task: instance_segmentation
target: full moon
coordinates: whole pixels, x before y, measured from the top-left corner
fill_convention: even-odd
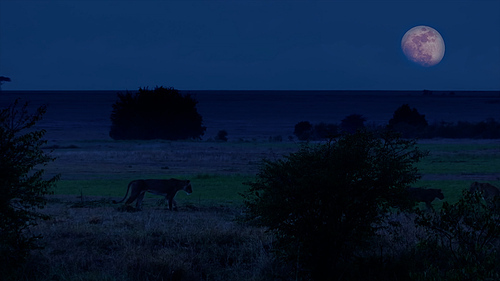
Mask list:
[[[401,47],[403,52],[408,59],[413,62],[425,67],[433,66],[439,63],[444,56],[445,50],[445,45],[442,36],[434,29],[428,26],[416,26],[407,31],[404,35],[401,41]]]

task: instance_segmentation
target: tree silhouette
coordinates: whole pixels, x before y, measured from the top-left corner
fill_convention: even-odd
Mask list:
[[[138,92],[134,94],[128,92],[125,94],[118,93],[119,100],[113,105],[113,110],[111,116],[112,125],[110,131],[110,137],[116,140],[131,139],[157,139],[176,140],[194,138],[192,139],[201,138],[207,128],[202,125],[202,117],[197,111],[196,107],[197,101],[188,94],[184,95],[180,94],[178,90],[171,88],[156,87],[153,91],[146,88],[140,88]]]
[[[29,227],[36,224],[36,219],[48,217],[38,212],[38,208],[43,208],[46,203],[45,195],[50,193],[50,189],[59,178],[59,175],[48,178],[44,175],[44,170],[37,168],[55,159],[45,154],[41,147],[47,142],[42,140],[45,130],[32,130],[35,123],[39,121],[46,110],[45,106],[39,107],[36,113],[31,115],[27,112],[28,102],[18,109],[18,99],[12,105],[7,108],[0,110],[0,191],[1,195],[0,200],[0,271],[4,280],[10,280],[5,274],[12,271],[24,261],[31,249],[38,247],[36,241],[42,237],[31,234],[27,231]]]
[[[425,118],[425,115],[419,114],[416,108],[412,108],[407,104],[403,104],[394,112],[393,116],[389,121],[389,126],[393,126],[400,123],[405,123],[412,126],[417,127],[427,127],[428,123]]]
[[[296,135],[299,140],[307,140],[311,137],[313,129],[313,125],[308,121],[300,121],[302,122],[297,123],[294,128],[294,135]]]
[[[342,120],[341,121],[340,128],[341,126],[342,131],[349,133],[354,133],[359,129],[364,127],[364,123],[367,119],[366,118],[359,114],[352,114],[348,116],[347,116]]]
[[[405,137],[411,137],[411,138],[420,136],[424,133],[424,129],[429,125],[425,118],[425,115],[419,114],[416,108],[412,108],[407,104],[403,104],[394,112],[393,116],[389,121],[388,128],[401,133]]]
[[[1,89],[1,85],[5,82],[11,82],[11,78],[3,76],[0,76],[0,91]]]

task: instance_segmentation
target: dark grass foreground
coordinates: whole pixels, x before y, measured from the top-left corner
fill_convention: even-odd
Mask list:
[[[2,274],[1,280],[29,280],[37,281],[60,280],[238,280],[300,280],[300,260],[290,260],[280,264],[275,258],[276,240],[263,229],[241,221],[242,209],[234,206],[212,205],[197,206],[190,204],[181,204],[178,212],[169,211],[165,206],[156,205],[154,199],[150,199],[142,212],[135,212],[120,205],[111,205],[108,199],[95,197],[91,200],[83,201],[73,196],[52,197],[43,212],[51,216],[50,220],[40,222],[38,226],[31,228],[32,234],[42,234],[44,249],[33,250],[26,264],[11,279]],[[498,232],[492,233],[488,224],[471,236],[466,224],[464,229],[455,219],[474,217],[484,212],[470,212],[470,208],[479,204],[463,206],[464,200],[456,207],[448,208],[445,213],[465,211],[469,215],[457,214],[448,219],[428,213],[430,219],[426,223],[433,227],[427,228],[415,223],[416,215],[409,213],[393,213],[382,223],[367,248],[356,254],[360,259],[345,265],[341,280],[498,280],[497,252],[498,244]],[[485,237],[489,240],[476,251],[476,257],[470,254],[469,243]],[[476,219],[472,222],[489,222],[484,219]],[[449,228],[447,222],[457,226]],[[461,242],[467,232],[467,239]]]
[[[119,207],[106,204],[90,204],[86,206],[64,202],[51,202],[45,212],[52,214],[52,219],[41,223],[33,231],[44,236],[45,249],[34,251],[20,276],[21,280],[270,280],[273,275],[273,263],[270,251],[272,239],[262,228],[242,225],[235,221],[238,210],[221,207],[190,208],[184,207],[178,212],[169,211],[164,207],[149,206],[140,212],[131,212],[121,211]]]

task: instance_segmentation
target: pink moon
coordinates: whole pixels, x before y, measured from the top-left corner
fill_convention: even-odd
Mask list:
[[[411,61],[422,66],[427,67],[433,66],[439,63],[444,56],[445,48],[444,40],[438,31],[428,26],[416,26],[407,31],[404,35],[401,41],[401,48],[406,57]]]

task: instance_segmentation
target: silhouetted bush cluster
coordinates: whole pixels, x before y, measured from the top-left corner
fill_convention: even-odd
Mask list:
[[[431,124],[428,123],[424,115],[419,113],[416,108],[411,108],[408,104],[404,104],[396,109],[392,117],[389,121],[387,125],[371,125],[367,129],[374,130],[389,129],[399,133],[405,138],[419,138],[423,139],[440,138],[461,138],[484,139],[500,139],[500,123],[491,118],[480,122],[475,123],[464,121],[460,121],[455,123],[447,122],[438,122]],[[294,134],[300,140],[324,140],[342,133],[352,133],[361,128],[367,128],[363,123],[367,120],[362,115],[356,114],[352,114],[341,120],[340,125],[322,123],[314,125],[307,121],[298,122],[295,126]]]
[[[309,140],[317,140],[326,139],[338,135],[338,125],[332,124],[321,123],[314,125],[307,121],[303,121],[295,124],[294,134],[298,139],[302,141]]]
[[[340,125],[336,124],[329,124],[322,122],[318,124],[313,125],[308,121],[304,121],[300,122],[295,125],[294,134],[298,139],[302,141],[307,140],[323,140],[331,138],[337,136],[342,133],[355,133],[357,130],[365,127],[364,123],[367,119],[361,115],[357,114],[353,114],[348,116],[347,116],[341,121]]]
[[[394,112],[393,118],[389,120],[388,128],[401,133],[403,137],[411,138],[415,137],[422,138],[462,138],[485,139],[495,139],[500,138],[500,123],[491,118],[477,123],[473,123],[465,121],[460,121],[455,123],[445,122],[436,123],[429,125],[425,118],[425,115],[419,114],[416,108],[410,109],[408,104],[403,105]]]
[[[491,118],[484,121],[473,123],[464,121],[460,121],[456,123],[441,122],[430,125],[425,129],[422,135],[423,138],[462,138],[485,139],[500,139],[500,122],[495,121],[495,120]]]
[[[356,131],[365,127],[364,123],[367,119],[361,115],[359,114],[352,114],[348,116],[341,120],[340,127],[340,131],[344,133],[350,133],[352,134],[356,132]]]
[[[221,142],[227,142],[228,138],[227,137],[228,134],[226,130],[220,130],[219,132],[218,130],[217,136],[216,134],[215,140]]]
[[[403,137],[410,138],[421,137],[424,129],[428,126],[425,116],[419,113],[416,108],[411,108],[408,104],[404,104],[393,112],[393,117],[389,121],[387,127],[390,129],[401,133]]]
[[[164,139],[168,140],[191,139],[198,139],[203,135],[206,129],[202,124],[202,117],[197,111],[196,107],[197,101],[188,94],[183,95],[173,88],[157,87],[153,90],[144,89],[140,88],[138,92],[134,94],[129,92],[125,94],[118,93],[119,100],[113,105],[113,110],[111,116],[112,125],[110,131],[110,137],[116,140],[133,139]]]

